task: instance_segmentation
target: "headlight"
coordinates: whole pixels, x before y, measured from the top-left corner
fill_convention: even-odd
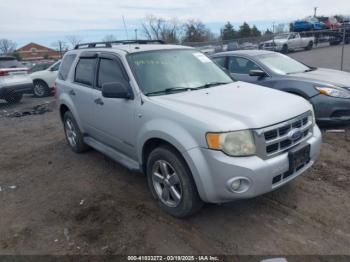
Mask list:
[[[256,149],[252,133],[248,130],[240,131],[224,133],[207,133],[206,137],[208,148],[216,150],[220,150],[227,154],[231,156],[248,156],[256,154]]]
[[[350,92],[345,91],[338,88],[326,87],[315,87],[320,93],[328,96],[340,98],[350,98]]]

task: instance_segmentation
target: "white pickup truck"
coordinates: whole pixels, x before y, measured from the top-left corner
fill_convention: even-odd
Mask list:
[[[288,53],[289,51],[293,51],[299,49],[311,50],[312,49],[315,42],[315,38],[313,37],[301,37],[299,33],[283,33],[285,34],[280,34],[274,37],[274,39],[269,41],[264,42],[259,45],[260,49],[268,50],[272,51],[276,51],[284,53]]]

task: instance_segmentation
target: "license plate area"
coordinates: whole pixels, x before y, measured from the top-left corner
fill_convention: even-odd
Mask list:
[[[310,144],[308,144],[302,147],[298,147],[293,149],[289,152],[289,174],[292,174],[298,171],[302,168],[308,163],[310,162],[310,151],[311,147]]]

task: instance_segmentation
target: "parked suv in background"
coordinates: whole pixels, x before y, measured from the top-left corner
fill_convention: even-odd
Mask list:
[[[33,80],[34,86],[34,95],[37,97],[43,97],[51,95],[58,72],[61,61],[58,61],[49,67],[45,70],[40,71],[30,74],[30,76]]]
[[[306,171],[314,162],[319,152],[321,143],[321,133],[315,122],[311,104],[299,97],[282,92],[242,82],[235,82],[204,54],[192,48],[175,45],[165,45],[140,41],[118,41],[114,43],[92,43],[78,46],[65,54],[56,80],[58,105],[68,143],[74,152],[83,152],[90,146],[107,155],[132,170],[144,172],[147,176],[149,187],[154,197],[162,208],[173,216],[180,217],[188,216],[198,210],[203,202],[218,203],[258,196],[278,188]]]
[[[4,99],[10,103],[15,103],[20,102],[24,93],[33,93],[33,84],[31,79],[27,73],[28,69],[23,67],[23,65],[18,62],[14,57],[4,56],[0,58],[0,99]]]

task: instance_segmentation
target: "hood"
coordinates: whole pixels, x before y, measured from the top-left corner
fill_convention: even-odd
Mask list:
[[[345,72],[336,70],[320,68],[317,68],[319,69],[313,71],[302,73],[293,74],[292,76],[309,80],[314,80],[318,82],[318,84],[323,84],[334,85],[340,87],[344,87],[350,90],[350,73]]]
[[[154,97],[150,97],[149,99],[174,112],[173,117],[176,118],[176,113],[180,113],[196,123],[200,122],[212,131],[230,131],[246,129],[260,128],[276,124],[292,118],[311,110],[311,104],[300,97],[272,89],[243,82],[235,82],[233,83],[196,91],[191,91],[175,94]]]

